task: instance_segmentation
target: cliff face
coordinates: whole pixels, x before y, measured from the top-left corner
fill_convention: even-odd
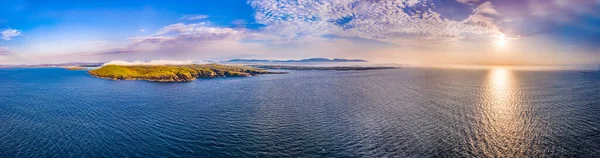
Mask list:
[[[146,65],[132,66],[108,65],[101,68],[89,71],[89,74],[96,77],[115,80],[143,80],[159,82],[187,82],[192,81],[198,78],[236,77],[242,77],[255,76],[261,74],[270,74],[274,73],[265,70],[240,66],[235,66],[212,64],[205,64],[201,65],[195,64],[194,65],[160,66],[144,66]]]

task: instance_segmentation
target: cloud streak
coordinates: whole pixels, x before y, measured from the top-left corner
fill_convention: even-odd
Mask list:
[[[224,42],[225,41],[239,41],[250,37],[252,34],[243,29],[224,28],[211,26],[207,23],[195,23],[191,24],[178,23],[166,26],[154,33],[148,36],[134,37],[129,38],[130,43],[126,49],[136,51],[148,51],[176,45],[190,45],[218,41]]]
[[[209,18],[209,16],[207,15],[187,15],[183,16],[179,19],[184,20],[200,20]]]
[[[4,47],[0,47],[0,56],[6,56],[11,55],[10,50],[8,48]]]
[[[104,64],[101,66],[112,65],[121,65],[125,66],[136,65],[178,65],[197,64],[202,64],[207,62],[198,61],[186,60],[160,60],[142,61],[135,61],[131,62],[127,61],[118,60],[116,61],[111,61]]]
[[[478,0],[456,0],[457,2],[470,5],[474,4],[480,1]]]

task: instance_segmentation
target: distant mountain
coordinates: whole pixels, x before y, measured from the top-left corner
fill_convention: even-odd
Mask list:
[[[103,65],[105,63],[103,62],[69,62],[70,63],[52,64],[44,64],[34,65],[32,66],[50,67],[65,67],[69,66],[80,67],[99,67]]]
[[[367,62],[366,60],[356,59],[343,59],[337,58],[333,59],[321,58],[308,58],[310,59],[294,60],[270,60],[252,59],[232,59],[224,62]]]
[[[271,62],[271,60],[267,60],[251,59],[232,59],[225,62]]]
[[[26,65],[0,65],[0,68],[9,68],[13,67],[20,68],[41,67],[99,67],[103,65],[105,63],[103,62],[72,62],[68,63],[52,64],[44,64]]]

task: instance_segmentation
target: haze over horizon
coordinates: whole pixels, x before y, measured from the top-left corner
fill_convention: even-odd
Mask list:
[[[301,59],[314,57],[360,59],[381,63],[434,65],[442,64],[489,65],[581,65],[600,64],[600,0],[402,0],[388,1],[334,0],[312,1],[279,0],[181,1],[87,1],[83,2],[59,1],[7,0],[0,3],[0,64],[21,64],[110,61],[117,60],[133,61],[166,60],[226,60],[234,58],[251,59]]]

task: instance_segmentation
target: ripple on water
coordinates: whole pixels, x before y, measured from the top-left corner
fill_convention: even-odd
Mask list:
[[[406,69],[374,71],[296,71],[283,75],[264,75],[259,77],[200,80],[188,83],[169,84],[138,81],[111,81],[88,77],[84,71],[68,71],[60,69],[0,69],[0,127],[0,157],[43,157],[51,155],[57,157],[591,157],[600,154],[600,73],[571,71],[518,71],[507,69],[476,70]]]

